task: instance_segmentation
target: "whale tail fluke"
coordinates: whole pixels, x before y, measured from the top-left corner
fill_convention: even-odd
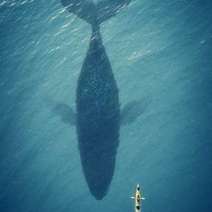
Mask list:
[[[97,3],[95,3],[91,0],[61,0],[62,5],[70,12],[73,13],[79,17],[92,25],[95,23],[101,24],[101,23],[114,16],[118,13],[121,8],[123,8],[128,5],[131,1],[132,0],[101,0]]]

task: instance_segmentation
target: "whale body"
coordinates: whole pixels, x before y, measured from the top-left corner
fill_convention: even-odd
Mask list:
[[[114,172],[115,162],[115,158],[119,141],[120,115],[118,89],[113,75],[111,66],[103,45],[99,31],[93,30],[89,47],[79,78],[77,90],[77,130],[80,154],[84,174],[91,192],[97,199],[102,199],[106,192],[110,184]]]
[[[91,1],[75,0],[61,0],[62,4],[71,12],[91,24],[92,33],[87,54],[83,63],[78,82],[76,94],[76,109],[77,107],[76,121],[78,140],[79,149],[82,167],[84,175],[91,193],[96,199],[100,200],[106,195],[114,173],[116,156],[117,150],[119,143],[120,115],[119,93],[110,62],[106,53],[102,40],[100,32],[100,24],[104,21],[116,14],[116,13],[120,8],[129,3],[129,0],[107,1],[100,1],[100,4],[95,4]]]

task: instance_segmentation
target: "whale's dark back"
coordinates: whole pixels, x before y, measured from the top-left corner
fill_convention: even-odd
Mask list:
[[[82,0],[61,0],[64,7],[66,7],[69,12],[73,13],[90,24],[92,27],[92,34],[87,54],[82,67],[78,82],[76,103],[77,107],[77,131],[79,148],[83,170],[90,192],[94,195],[96,199],[102,199],[107,192],[114,173],[116,153],[119,142],[120,114],[119,99],[117,84],[114,78],[111,66],[103,45],[99,29],[99,25],[104,21],[115,15],[119,10],[122,7],[129,4],[130,0],[104,0],[95,5],[92,1]]]
[[[94,36],[91,40],[89,48],[79,78],[77,92],[77,130],[82,166],[90,191],[97,199],[101,199],[106,193],[111,182],[114,171],[116,153],[119,141],[120,115],[118,89],[112,71],[111,65],[107,56],[103,45],[100,36]]]

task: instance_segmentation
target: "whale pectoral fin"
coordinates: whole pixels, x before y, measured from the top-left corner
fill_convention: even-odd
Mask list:
[[[72,126],[76,124],[76,114],[72,108],[69,105],[59,102],[58,101],[53,99],[52,97],[46,96],[43,100],[46,105],[46,106],[50,112],[54,114],[54,116],[58,116],[63,122]]]
[[[72,108],[68,105],[63,103],[58,103],[53,109],[52,111],[60,117],[63,122],[72,126],[74,126],[76,123],[76,115]]]
[[[117,1],[111,0],[102,0],[97,3],[98,19],[99,23],[101,23],[106,20],[113,16],[114,16],[119,12],[121,8],[123,8],[128,5],[131,1],[132,0],[115,0]]]
[[[134,122],[141,114],[143,114],[147,107],[149,103],[149,100],[147,99],[142,99],[140,100],[135,100],[130,102],[125,105],[121,112],[121,124],[124,125],[130,124]]]

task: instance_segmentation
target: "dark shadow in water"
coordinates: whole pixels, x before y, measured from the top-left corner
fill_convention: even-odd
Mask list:
[[[61,0],[62,4],[69,12],[73,13],[87,22],[91,24],[92,29],[92,33],[88,50],[80,74],[77,87],[76,100],[76,123],[81,163],[86,180],[91,193],[95,198],[100,200],[106,195],[114,173],[117,148],[119,143],[120,115],[120,109],[118,89],[112,70],[111,65],[102,42],[100,31],[100,24],[117,13],[119,9],[129,4],[130,0],[104,0],[95,5],[92,1],[80,0]],[[57,105],[55,112],[61,115],[63,121],[67,122],[68,120],[65,115],[73,116],[66,105]]]

